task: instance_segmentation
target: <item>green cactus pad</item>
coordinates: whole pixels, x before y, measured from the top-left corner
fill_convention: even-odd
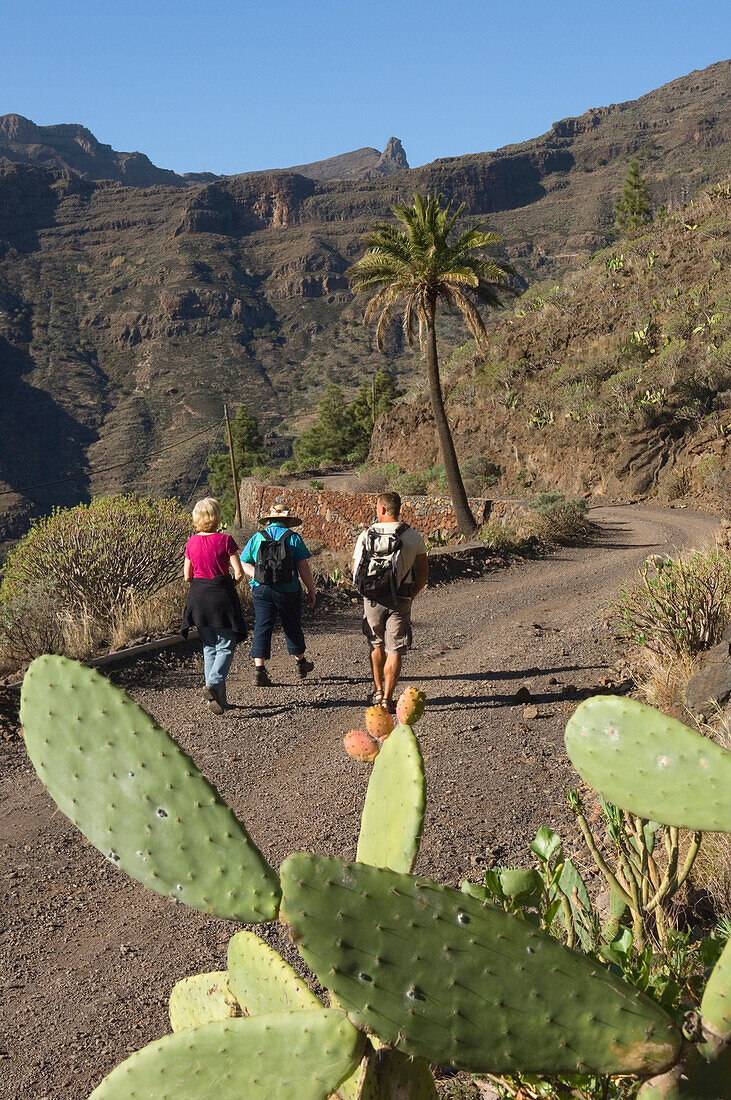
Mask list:
[[[355,1072],[342,1083],[333,1094],[331,1100],[384,1100],[378,1090],[378,1084],[375,1069],[375,1052],[370,1042],[366,1040],[366,1052]]]
[[[381,750],[374,763],[363,809],[356,857],[359,862],[407,873],[412,869],[418,852],[426,803],[424,767],[418,740],[409,726],[398,725],[383,744]]]
[[[20,713],[28,755],[57,805],[114,865],[152,889],[207,913],[252,924],[276,918],[279,899],[279,880],[229,808],[188,757],[142,708],[98,673],[63,657],[45,656],[32,662],[23,683]]]
[[[731,1048],[726,1047],[718,1056],[706,1059],[696,1050],[686,1048],[682,1058],[670,1071],[646,1082],[640,1089],[637,1095],[637,1100],[731,1100]]]
[[[325,1100],[355,1068],[364,1052],[364,1036],[352,1026],[343,1012],[323,1009],[319,1011],[274,1013],[207,1024],[193,1031],[185,1031],[153,1042],[116,1067],[93,1092],[89,1100],[129,1100],[133,1097],[148,1100],[201,1100],[206,1097],[228,1100]]]
[[[375,1064],[377,1085],[378,1090],[373,1094],[377,1098],[388,1098],[388,1100],[438,1100],[438,1095],[432,1074],[427,1063],[421,1059],[412,1058],[394,1049],[385,1049],[377,1053]]]
[[[656,1004],[586,956],[571,951],[525,922],[433,881],[362,865],[297,853],[280,867],[284,894],[279,918],[290,926],[297,947],[320,981],[333,991],[354,1022],[405,1053],[477,1073],[658,1072],[672,1064],[682,1039],[671,1020]]]
[[[704,1027],[714,1035],[725,1040],[731,1040],[731,940],[728,940],[720,957],[713,970],[705,988],[701,1005],[701,1015]]]
[[[256,1015],[267,1012],[290,1010],[311,1010],[323,1007],[318,998],[279,953],[252,932],[245,930],[233,935],[228,946],[228,979],[230,988],[237,1001],[247,1015]]]
[[[565,735],[567,752],[574,766],[585,781],[612,803],[641,817],[668,825],[706,831],[731,831],[731,753],[677,721],[643,704],[623,697],[601,696],[591,698],[580,704],[568,723]]]
[[[173,1032],[199,1027],[204,1024],[240,1016],[242,1011],[228,985],[228,975],[225,970],[210,973],[194,975],[177,982],[172,991],[169,1001],[169,1017]]]

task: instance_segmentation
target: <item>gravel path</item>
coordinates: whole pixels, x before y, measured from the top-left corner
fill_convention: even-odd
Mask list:
[[[591,547],[563,549],[548,557],[426,592],[415,604],[415,646],[405,665],[405,680],[425,689],[430,705],[418,728],[427,769],[429,805],[417,871],[454,885],[464,876],[478,880],[485,862],[527,862],[527,844],[542,823],[570,832],[564,794],[573,774],[562,748],[562,731],[583,690],[599,688],[620,655],[603,620],[603,607],[645,556],[708,543],[717,524],[711,517],[687,511],[636,506],[593,509],[600,535]],[[15,1100],[82,1100],[118,1061],[168,1030],[165,1006],[173,983],[187,974],[224,967],[227,940],[237,928],[151,894],[119,873],[55,810],[26,759],[21,741],[3,745],[0,779],[4,993],[0,1013],[0,1097]],[[229,697],[237,706],[223,719],[216,719],[199,705],[200,657],[193,646],[166,651],[113,676],[177,738],[248,826],[255,840],[275,867],[293,849],[354,858],[359,816],[370,768],[348,759],[340,742],[347,729],[362,726],[362,702],[368,689],[367,658],[356,606],[310,615],[307,632],[317,671],[304,683],[297,682],[283,652],[270,663],[277,687],[254,690],[244,649],[238,653],[229,682]],[[513,696],[520,685],[528,684],[539,716],[528,720]],[[278,928],[269,926],[266,936],[282,948]]]

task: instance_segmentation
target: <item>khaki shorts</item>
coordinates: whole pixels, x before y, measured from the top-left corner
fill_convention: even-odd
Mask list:
[[[403,654],[410,648],[412,639],[411,618],[411,598],[398,598],[398,609],[394,610],[366,599],[364,603],[363,632],[372,648],[384,648],[387,654]]]

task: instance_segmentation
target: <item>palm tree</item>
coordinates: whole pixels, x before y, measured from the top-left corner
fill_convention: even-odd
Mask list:
[[[498,306],[497,289],[511,289],[505,285],[505,271],[477,254],[500,239],[496,234],[484,232],[482,223],[449,241],[449,237],[463,209],[464,203],[453,213],[451,201],[444,206],[442,194],[423,197],[415,193],[413,206],[392,206],[392,212],[404,228],[386,224],[377,225],[366,239],[366,252],[348,271],[354,293],[376,290],[365,311],[364,322],[368,323],[379,313],[376,331],[377,346],[381,348],[388,323],[394,309],[403,307],[402,326],[409,344],[413,345],[417,326],[421,353],[425,354],[430,398],[448,485],[459,529],[464,534],[473,535],[477,526],[469,506],[444,405],[440,379],[436,337],[436,310],[440,300],[451,310],[460,312],[479,348],[487,342],[486,328],[476,303]]]

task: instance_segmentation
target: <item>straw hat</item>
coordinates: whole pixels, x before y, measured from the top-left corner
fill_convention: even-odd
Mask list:
[[[259,521],[260,525],[265,525],[271,523],[279,523],[284,526],[293,527],[301,525],[302,521],[297,515],[287,509],[284,505],[278,504],[274,504],[270,509],[259,517]]]

